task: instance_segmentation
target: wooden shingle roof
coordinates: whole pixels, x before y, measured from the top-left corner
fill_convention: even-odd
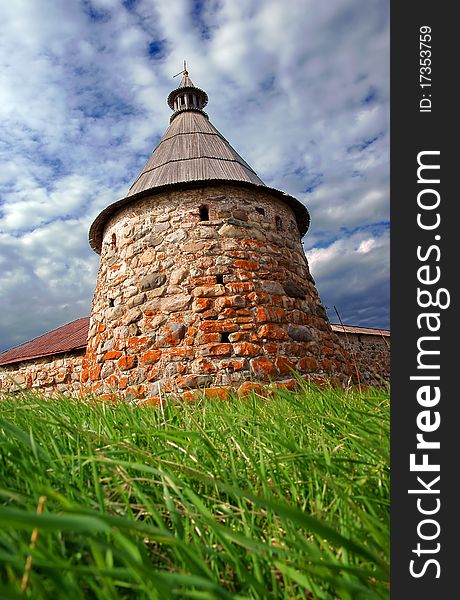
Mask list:
[[[203,113],[185,110],[178,114],[166,131],[149,159],[129,190],[128,196],[165,185],[194,181],[219,180],[246,182],[264,186],[263,182],[241,156],[234,150],[230,144],[209,121]]]

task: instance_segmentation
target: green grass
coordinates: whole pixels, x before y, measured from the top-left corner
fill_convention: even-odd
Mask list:
[[[64,398],[52,402],[27,393],[0,401],[0,598],[34,598],[98,599],[139,598],[166,600],[171,598],[220,599],[382,599],[389,598],[389,394],[380,390],[354,391],[321,390],[305,387],[300,393],[278,392],[271,398],[251,397],[169,404],[161,408],[135,408],[122,404],[90,404]],[[24,592],[20,592],[27,556],[31,556],[30,578]],[[47,497],[42,515],[36,512],[41,496]],[[34,548],[29,547],[33,530],[38,537]]]

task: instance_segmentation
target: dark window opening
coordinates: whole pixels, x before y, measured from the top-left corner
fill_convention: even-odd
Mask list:
[[[200,221],[209,221],[209,210],[208,206],[202,205],[204,206],[200,206],[199,211],[200,217]]]
[[[181,106],[185,105],[185,97],[183,96],[180,97],[180,102]]]
[[[276,216],[275,219],[276,227],[278,231],[282,231],[283,230],[283,226],[281,218],[278,216]]]
[[[261,207],[256,207],[256,210],[260,215],[265,216],[265,209]]]
[[[116,235],[117,234],[113,233],[111,239],[111,249],[114,250],[115,250],[117,246],[115,245],[117,244],[116,239]]]
[[[109,307],[114,307],[114,300],[113,298],[109,298],[108,304],[109,302]]]
[[[231,335],[227,332],[222,332],[221,335],[221,343],[230,343],[229,335]]]
[[[219,284],[223,284],[224,282],[224,276],[222,275],[217,275],[216,278],[216,283]]]

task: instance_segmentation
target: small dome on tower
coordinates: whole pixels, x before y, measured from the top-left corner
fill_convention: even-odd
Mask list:
[[[208,101],[208,97],[205,91],[195,86],[190,78],[184,60],[184,70],[181,72],[183,77],[178,87],[171,92],[168,97],[168,104],[174,113],[171,117],[170,122],[172,122],[179,113],[185,110],[198,111],[202,112]],[[206,113],[203,114],[207,117]]]

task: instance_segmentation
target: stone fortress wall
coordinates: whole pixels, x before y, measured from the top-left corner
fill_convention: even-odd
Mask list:
[[[11,364],[0,366],[0,393],[17,393],[21,388],[39,391],[47,396],[60,393],[76,397],[80,392],[80,380],[85,349],[80,349],[69,352],[17,362]]]
[[[41,358],[17,362],[7,365],[0,366],[0,393],[16,393],[22,388],[34,390],[49,396],[57,394],[64,394],[70,396],[76,396],[80,394],[80,381],[85,348]],[[358,366],[361,384],[382,384],[382,379],[389,382],[390,368],[390,337],[387,332],[377,333],[361,328],[346,327],[348,331],[345,335],[342,327],[337,325],[331,325],[343,347],[349,349],[351,345],[353,349],[352,362]]]

